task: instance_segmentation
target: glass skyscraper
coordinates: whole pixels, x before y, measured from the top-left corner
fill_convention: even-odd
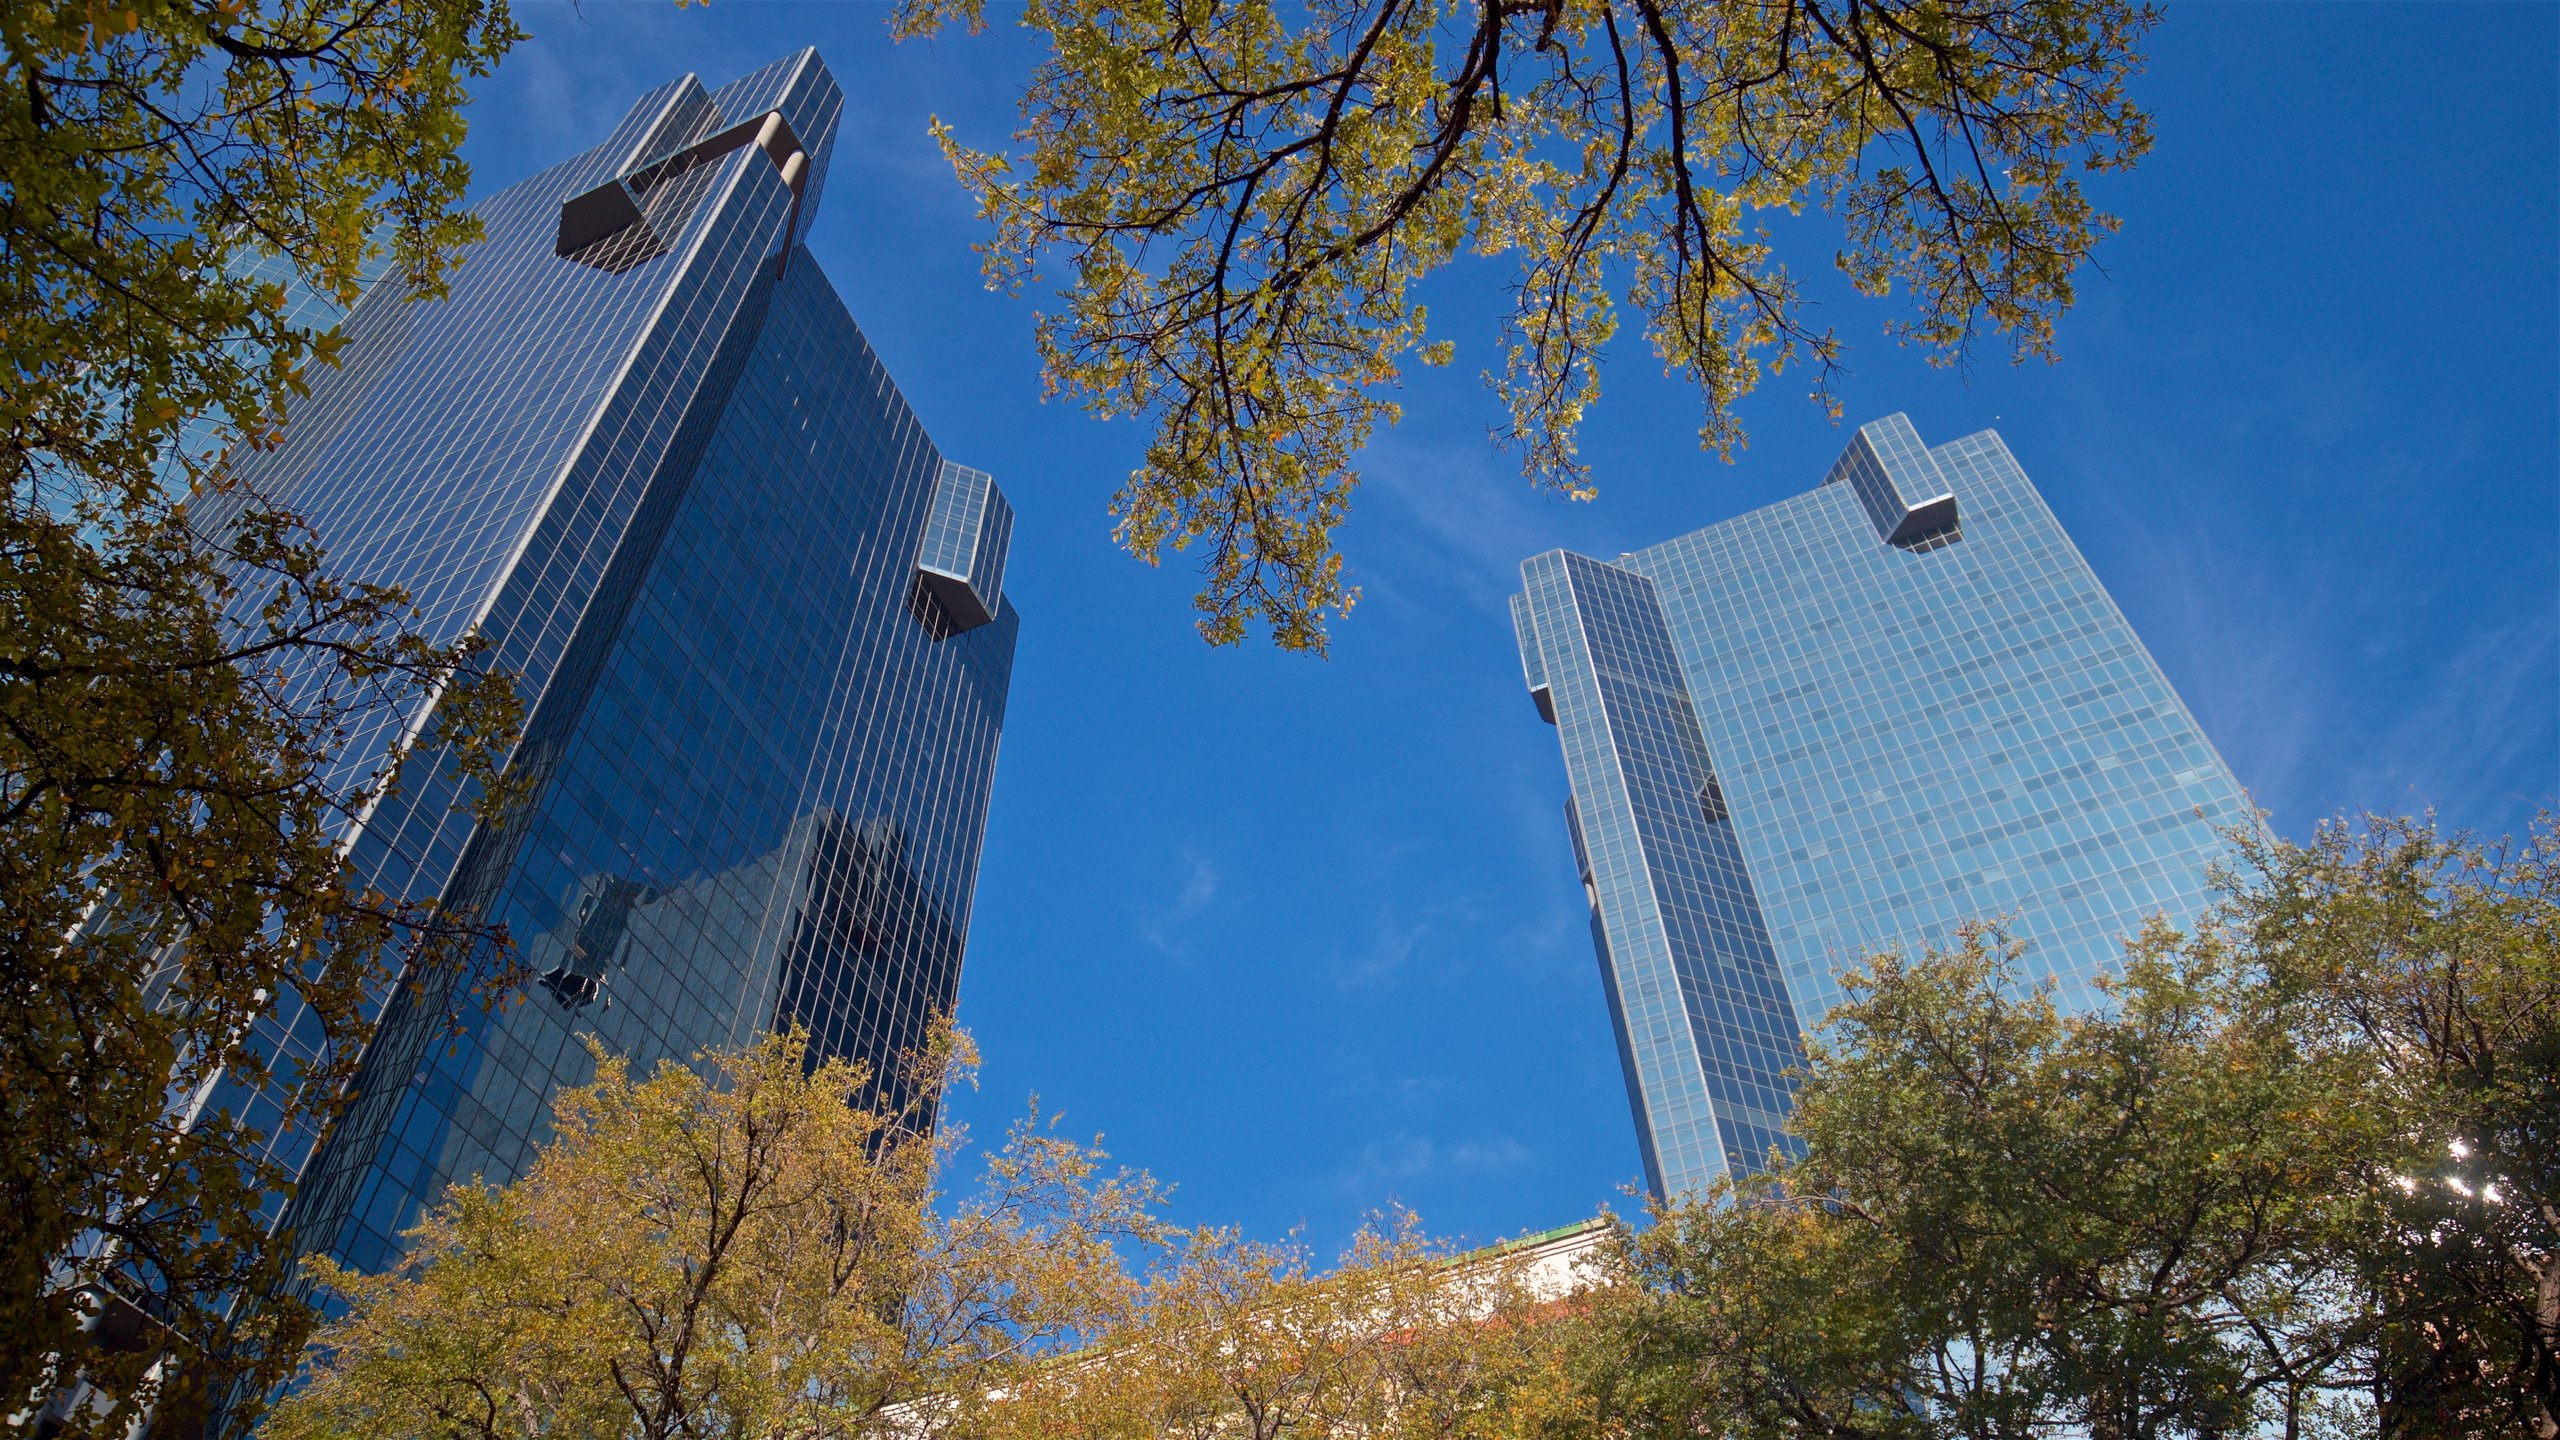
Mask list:
[[[319,375],[277,449],[232,457],[233,481],[305,517],[343,575],[407,588],[433,640],[483,631],[527,707],[513,767],[529,795],[495,825],[476,824],[431,754],[409,766],[418,777],[349,835],[359,873],[390,896],[435,897],[506,924],[532,981],[507,1009],[448,1008],[436,981],[388,990],[350,1107],[319,1143],[280,1135],[278,1157],[302,1176],[284,1221],[304,1246],[375,1268],[449,1181],[513,1176],[545,1133],[553,1092],[592,1074],[582,1032],[645,1066],[799,1022],[825,1053],[861,1057],[886,1074],[955,998],[1018,622],[1001,586],[1013,512],[988,475],[944,460],[802,243],[817,210],[844,97],[814,52],[803,52],[714,90],[689,76],[646,94],[602,143],[483,202],[486,239],[466,253],[444,302],[411,303],[377,285],[346,315],[344,365]],[[312,1016],[283,1011],[266,1022],[267,1042],[289,1050],[319,1043]],[[423,706],[350,740],[359,761],[430,719]],[[220,1097],[261,1114],[262,1096]]]
[[[1757,1167],[1781,1144],[1801,1032],[1840,999],[1836,973],[1865,954],[1947,943],[1966,920],[2001,920],[2068,1003],[2087,1004],[2125,937],[2155,913],[2185,923],[2207,902],[2207,871],[2232,827],[2257,823],[2241,788],[1998,436],[1987,431],[1931,448],[1899,414],[1863,427],[1819,486],[1797,497],[1608,562],[1558,550],[1526,560],[1512,614],[1533,701],[1558,729],[1571,793],[1565,809],[1650,1188],[1666,1198]]]

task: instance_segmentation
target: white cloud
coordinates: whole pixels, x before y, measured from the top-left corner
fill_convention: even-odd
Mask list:
[[[2349,773],[2343,789],[2346,802],[2388,812],[2438,806],[2459,823],[2495,823],[2482,819],[2506,813],[2521,816],[2553,801],[2560,779],[2545,748],[2550,742],[2551,689],[2560,660],[2560,622],[2550,615],[2533,615],[2484,630],[2449,651],[2437,665],[2431,683],[2401,696],[2385,741],[2365,763]],[[2525,793],[2515,788],[2518,779],[2539,775],[2542,793]]]
[[[1357,1200],[1373,1200],[1382,1191],[1392,1194],[1396,1187],[1428,1175],[1439,1163],[1438,1148],[1429,1138],[1400,1134],[1369,1142],[1340,1177],[1339,1186],[1345,1194]]]
[[[1519,1173],[1534,1163],[1534,1152],[1518,1139],[1470,1140],[1444,1146],[1427,1137],[1401,1132],[1368,1143],[1338,1177],[1337,1186],[1346,1197],[1367,1205],[1397,1198],[1400,1189],[1437,1174],[1481,1178]]]
[[[1382,906],[1363,944],[1343,958],[1337,979],[1346,988],[1385,981],[1405,966],[1434,925],[1430,917],[1403,918],[1393,905]]]
[[[1452,1169],[1465,1173],[1486,1175],[1512,1173],[1525,1168],[1534,1160],[1533,1152],[1523,1143],[1510,1137],[1488,1142],[1463,1142],[1449,1151],[1449,1164]]]
[[[1139,934],[1148,944],[1169,957],[1186,958],[1189,927],[1205,913],[1218,895],[1222,877],[1213,862],[1186,845],[1183,850],[1183,876],[1179,890],[1169,905],[1137,915],[1135,922]]]
[[[1367,446],[1359,461],[1367,489],[1407,510],[1416,525],[1412,533],[1437,552],[1426,567],[1405,563],[1406,557],[1371,552],[1365,544],[1352,558],[1364,582],[1391,587],[1400,572],[1452,584],[1476,607],[1508,619],[1508,596],[1518,588],[1521,562],[1558,544],[1556,508],[1571,502],[1533,491],[1501,456],[1476,448],[1457,454],[1431,450],[1392,434]]]

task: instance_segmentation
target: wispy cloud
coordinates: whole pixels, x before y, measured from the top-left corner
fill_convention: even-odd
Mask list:
[[[1383,981],[1402,969],[1432,927],[1428,920],[1400,920],[1388,913],[1372,926],[1365,943],[1355,952],[1347,955],[1338,975],[1339,982],[1348,988]]]
[[[1509,1136],[1488,1140],[1470,1140],[1444,1145],[1430,1138],[1400,1132],[1365,1144],[1356,1158],[1337,1176],[1337,1187],[1346,1197],[1365,1203],[1395,1198],[1402,1189],[1438,1174],[1482,1178],[1520,1173],[1534,1164],[1535,1154],[1525,1143]]]
[[[1403,1108],[1411,1109],[1434,1100],[1450,1088],[1446,1078],[1438,1076],[1406,1076],[1396,1079],[1390,1088],[1398,1104]]]
[[[1412,910],[1392,899],[1379,902],[1368,925],[1357,941],[1342,948],[1335,970],[1336,984],[1348,989],[1388,982],[1402,973],[1426,943],[1445,930],[1463,930],[1479,921],[1478,907],[1473,898],[1460,895]]]
[[[1454,977],[1547,972],[1562,958],[1579,967],[1584,953],[1573,938],[1580,932],[1580,909],[1556,903],[1557,897],[1573,895],[1562,880],[1552,887],[1475,888],[1434,895],[1463,862],[1437,850],[1401,867],[1381,862],[1367,874],[1372,901],[1365,923],[1347,917],[1331,946],[1330,977],[1337,988],[1351,992],[1412,983],[1441,983]],[[1541,852],[1561,849],[1561,820],[1543,820],[1559,833],[1525,841]],[[1569,859],[1556,866],[1550,876],[1569,876]]]
[[[2547,603],[2501,608],[2501,589],[2433,559],[2428,545],[2461,535],[2427,497],[2461,494],[2478,484],[2481,459],[2466,436],[2418,449],[2350,423],[2375,397],[2353,372],[2232,412],[2211,435],[2098,420],[2061,443],[2048,485],[2152,651],[2280,832],[2298,836],[2335,811],[2439,809],[2454,825],[2516,828],[2560,786],[2560,618]],[[2308,499],[2282,528],[2265,524],[2262,491],[2284,489]],[[2141,535],[2141,544],[2109,543],[2116,535]]]
[[[1150,946],[1171,958],[1187,958],[1190,928],[1210,907],[1220,891],[1222,876],[1210,859],[1186,845],[1183,850],[1182,878],[1178,891],[1169,904],[1136,915],[1135,929]]]
[[[1556,507],[1569,502],[1532,492],[1514,471],[1483,450],[1457,452],[1429,449],[1392,436],[1371,444],[1360,459],[1367,487],[1406,512],[1416,524],[1411,533],[1436,551],[1427,567],[1405,566],[1392,554],[1366,553],[1353,556],[1366,584],[1392,589],[1402,573],[1429,573],[1435,581],[1453,585],[1471,605],[1507,616],[1507,597],[1518,588],[1520,562],[1557,544]]]
[[[1449,1151],[1449,1168],[1465,1174],[1492,1175],[1512,1173],[1526,1168],[1535,1158],[1530,1148],[1516,1139],[1505,1138],[1489,1142],[1461,1142]]]
[[[2553,754],[2552,697],[2560,685],[2560,617],[2547,614],[2521,617],[2507,625],[2488,628],[2446,654],[2420,695],[2404,696],[2378,753],[2345,778],[2348,802],[2380,810],[2412,810],[2436,805],[2460,823],[2489,823],[2479,817],[2527,814],[2560,798],[2560,755]],[[2532,794],[2522,787],[2537,779],[2541,788]]]
[[[1338,1178],[1338,1187],[1345,1195],[1358,1200],[1372,1199],[1431,1173],[1439,1159],[1437,1148],[1430,1139],[1401,1134],[1369,1142]]]

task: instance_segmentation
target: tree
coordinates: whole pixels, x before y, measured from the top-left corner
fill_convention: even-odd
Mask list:
[[[2521,844],[2486,845],[2407,818],[2372,818],[2361,828],[2325,826],[2308,846],[2259,851],[2250,858],[2265,878],[2244,899],[2248,941],[2282,983],[2305,995],[2305,1043],[2336,1055],[2359,1080],[2353,1102],[2390,1142],[2365,1154],[2353,1174],[2359,1208],[2350,1256],[2380,1318],[2375,1400],[2386,1431],[2400,1435],[2450,1436],[2505,1432],[2560,1437],[2560,830],[2546,813]]]
[[[557,1435],[759,1440],[1496,1440],[1510,1405],[1538,1393],[1573,1399],[1541,1358],[1562,1297],[1531,1285],[1521,1252],[1499,1248],[1457,1257],[1426,1239],[1410,1216],[1362,1232],[1335,1273],[1317,1274],[1304,1248],[1164,1223],[1157,1186],[1033,1118],[1018,1124],[965,1194],[941,1190],[965,1136],[924,1133],[925,1106],[973,1057],[947,1030],[904,1087],[915,1106],[896,1115],[865,1108],[869,1078],[856,1062],[812,1063],[799,1034],[634,1079],[622,1061],[600,1055],[597,1081],[558,1098],[556,1135],[521,1178],[499,1189],[458,1186],[415,1232],[401,1266],[375,1277],[309,1262],[347,1307],[316,1339],[309,1382],[280,1405],[264,1433],[272,1440],[428,1435],[476,1440]]]
[[[346,754],[342,738],[368,713],[443,696],[437,741],[478,775],[513,720],[503,685],[477,674],[477,641],[431,646],[412,632],[404,594],[337,575],[290,512],[230,485],[212,463],[223,444],[272,444],[310,363],[334,359],[335,337],[295,324],[282,276],[343,304],[377,234],[412,293],[428,297],[476,223],[460,211],[463,89],[517,38],[502,0],[428,4],[383,0],[140,0],[123,6],[13,4],[0,28],[0,360],[0,804],[0,1116],[12,1138],[0,1165],[0,1372],[10,1424],[118,1434],[145,1413],[182,1427],[236,1378],[259,1390],[293,1364],[305,1318],[293,1302],[240,1306],[281,1264],[270,1208],[285,1179],[264,1148],[280,1131],[323,1124],[363,1031],[362,995],[405,953],[475,942],[472,920],[357,885],[341,853],[347,822],[383,799],[404,752]],[[305,1016],[289,1048],[252,1023],[269,1013]],[[211,427],[214,445],[180,444],[190,426]],[[40,1417],[47,1394],[78,1400]]]
[[[935,1187],[959,1133],[921,1134],[920,1113],[886,1114],[861,1106],[869,1077],[855,1061],[813,1064],[796,1033],[704,1060],[710,1074],[668,1062],[642,1081],[619,1059],[600,1055],[596,1081],[558,1098],[556,1135],[521,1178],[501,1189],[456,1188],[416,1231],[400,1267],[366,1277],[315,1261],[316,1273],[347,1300],[347,1317],[320,1333],[310,1381],[279,1407],[264,1433],[276,1440],[419,1435],[463,1437],[889,1437],[924,1440],[952,1432],[1051,1354],[1077,1347],[1128,1302],[1128,1277],[1113,1247],[1159,1239],[1155,1186],[1142,1175],[1102,1173],[1100,1153],[1029,1120],[1015,1128],[974,1191],[945,1206]],[[970,1055],[958,1041],[922,1061],[911,1093],[929,1097]]]
[[[1988,931],[1908,963],[1882,956],[1854,975],[1822,1038],[1812,1043],[1793,1123],[1805,1156],[1710,1201],[1679,1208],[1630,1247],[1648,1287],[1631,1320],[1649,1415],[1703,1412],[1719,1426],[1806,1435],[2033,1435],[2073,1429],[2103,1440],[2252,1433],[2271,1425],[2300,1435],[2354,1391],[2362,1306],[2334,1257],[2336,1179],[2374,1140],[2370,1118],[2339,1107],[2342,1088],[2297,1049],[2283,1007],[2266,1005],[2253,969],[2210,928],[2185,937],[2155,925],[2135,943],[2105,1012],[2066,1017],[2043,989],[2020,993],[2016,947]]]
[[[2556,1184],[2551,1131],[2560,1093],[2560,916],[2548,817],[2523,846],[2485,847],[2408,819],[2330,826],[2303,847],[2247,837],[2224,901],[2185,934],[2155,923],[2134,941],[2100,1011],[2069,1016],[2019,981],[2017,949],[1980,930],[1949,952],[1868,961],[1810,1049],[1792,1126],[1805,1148],[1761,1177],[1667,1209],[1653,1229],[1621,1240],[1635,1284],[1603,1292],[1579,1383],[1597,1427],[1638,1435],[2091,1436],[2552,1433]]]
[[[1410,1214],[1400,1213],[1386,1224],[1366,1226],[1332,1272],[1320,1272],[1302,1245],[1254,1243],[1229,1230],[1205,1229],[1179,1234],[1132,1310],[1087,1351],[1033,1371],[989,1409],[984,1440],[1481,1440],[1509,1433],[1505,1418],[1548,1378],[1542,1362],[1563,1296],[1538,1293],[1516,1252],[1498,1249],[1461,1256],[1427,1240]]]
[[[1986,326],[2004,333],[2015,357],[2048,356],[2078,268],[2116,223],[2083,195],[2077,173],[2130,167],[2149,146],[2149,122],[2123,91],[2153,12],[2122,0],[1778,0],[1326,0],[1292,21],[1273,0],[1041,0],[1023,13],[1051,48],[1023,98],[1019,157],[970,149],[937,123],[947,154],[994,232],[984,248],[990,284],[1019,291],[1053,253],[1069,272],[1063,301],[1035,330],[1049,385],[1103,415],[1147,416],[1154,439],[1112,506],[1120,542],[1144,560],[1200,545],[1202,632],[1230,644],[1258,621],[1282,647],[1323,649],[1326,617],[1352,604],[1332,538],[1356,486],[1355,452],[1399,411],[1387,396],[1408,360],[1449,364],[1454,343],[1431,338],[1416,289],[1467,253],[1517,259],[1493,383],[1506,415],[1496,439],[1517,449],[1532,481],[1580,497],[1592,493],[1574,444],[1623,302],[1640,317],[1656,357],[1703,392],[1702,443],[1727,458],[1742,439],[1735,406],[1766,371],[1807,364],[1825,406],[1840,344],[1805,320],[1797,283],[1750,212],[1819,205],[1843,227],[1837,264],[1863,293],[1907,292],[1912,312],[1891,328],[1941,361],[1961,361]],[[900,34],[983,23],[983,0],[903,0]]]

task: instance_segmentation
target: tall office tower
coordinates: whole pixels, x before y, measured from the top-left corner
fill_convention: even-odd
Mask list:
[[[1540,713],[1558,727],[1572,795],[1565,808],[1650,1187],[1667,1198],[1760,1166],[1781,1137],[1801,1033],[1838,1001],[1837,970],[1875,950],[1944,944],[1967,919],[2000,919],[2075,1004],[2149,915],[2189,921],[2206,901],[2206,871],[2232,826],[2256,823],[2240,787],[1997,435],[1987,431],[1931,449],[1899,414],[1863,427],[1821,484],[1805,494],[1607,563],[1558,550],[1526,560],[1513,614],[1528,683]]]
[[[296,267],[276,255],[254,253],[236,263],[235,271],[241,278],[272,284],[284,291],[286,320],[297,328],[320,333],[334,331],[345,318],[347,308],[312,288]],[[176,494],[184,494],[188,474],[219,461],[226,440],[225,418],[218,412],[194,416],[184,423],[175,439],[174,452],[165,458],[161,467],[163,482]],[[391,271],[393,257],[387,244],[371,253],[358,267],[358,287],[369,288]],[[388,230],[377,233],[377,239],[389,240]],[[243,351],[258,353],[244,344]]]
[[[526,704],[525,734],[511,763],[531,792],[498,826],[476,825],[431,755],[410,768],[422,777],[350,835],[359,871],[391,895],[442,897],[505,923],[536,982],[500,1014],[461,1006],[453,1042],[434,986],[390,993],[349,1108],[318,1146],[278,1152],[302,1177],[286,1220],[303,1244],[373,1268],[449,1180],[514,1175],[544,1132],[553,1092],[592,1073],[580,1031],[645,1065],[799,1022],[822,1050],[890,1068],[955,997],[1017,627],[1001,587],[1012,511],[988,476],[942,458],[801,242],[816,212],[843,97],[814,52],[804,52],[713,91],[689,76],[647,94],[604,142],[483,202],[486,239],[467,253],[442,303],[405,303],[378,285],[345,317],[346,363],[320,377],[278,449],[234,457],[235,478],[306,517],[342,573],[408,588],[433,639],[483,630]],[[388,715],[348,751],[367,760],[424,712]],[[280,1012],[266,1023],[277,1046],[312,1046],[311,1017]]]

